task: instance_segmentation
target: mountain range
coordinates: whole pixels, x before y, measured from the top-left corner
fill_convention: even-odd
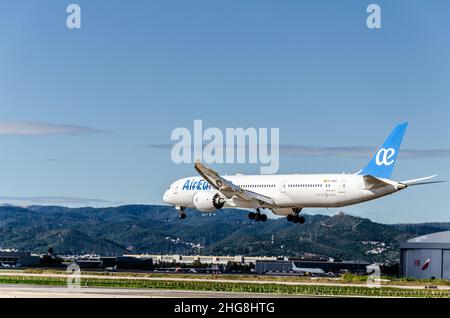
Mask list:
[[[118,207],[100,208],[71,208],[56,206],[32,206],[26,207],[0,206],[0,248],[12,248],[40,253],[45,253],[51,245],[57,254],[78,254],[93,253],[105,255],[138,254],[142,253],[163,254],[167,253],[180,254],[252,255],[336,258],[335,259],[397,262],[399,255],[399,243],[416,236],[450,229],[450,223],[403,224],[391,225],[376,223],[366,219],[339,213],[335,216],[313,215],[305,215],[306,223],[302,225],[290,223],[284,219],[270,219],[264,223],[251,221],[247,217],[248,211],[228,209],[220,210],[213,214],[204,214],[191,210],[186,219],[180,221],[174,207],[155,205],[127,205]]]

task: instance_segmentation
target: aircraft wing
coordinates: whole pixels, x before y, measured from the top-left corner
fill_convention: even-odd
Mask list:
[[[371,175],[365,175],[363,177],[365,184],[365,189],[370,190],[372,190],[380,188],[387,186],[392,186],[391,184],[384,181]]]
[[[444,181],[427,181],[437,176],[438,175],[434,175],[432,176],[421,178],[404,181],[400,182],[408,186],[413,186],[429,184],[439,183],[446,182]]]
[[[274,205],[274,201],[269,197],[247,190],[241,188],[234,184],[230,181],[222,177],[215,171],[207,167],[201,163],[198,159],[195,163],[195,168],[200,175],[206,180],[216,189],[225,196],[230,199],[235,196],[237,196],[242,199],[250,201],[255,200],[260,202],[260,204],[265,203],[269,205]]]

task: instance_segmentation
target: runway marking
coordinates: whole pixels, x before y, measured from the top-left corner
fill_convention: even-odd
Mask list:
[[[174,290],[117,288],[105,288],[89,287],[75,288],[29,285],[25,286],[21,285],[0,285],[0,298],[250,298],[255,299],[278,297],[283,298],[287,297],[294,298],[311,298],[315,296],[288,295],[290,296],[282,295],[251,293],[224,292],[206,291]]]

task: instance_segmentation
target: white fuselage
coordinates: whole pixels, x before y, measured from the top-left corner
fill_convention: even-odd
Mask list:
[[[248,190],[272,198],[275,204],[272,208],[275,214],[284,215],[291,214],[293,208],[327,208],[342,207],[367,201],[391,194],[402,189],[397,182],[387,179],[383,179],[388,185],[375,189],[369,189],[366,185],[363,176],[350,174],[291,174],[289,175],[242,175],[226,176],[226,179],[243,189]],[[176,180],[164,194],[164,201],[175,206],[197,208],[193,200],[197,192],[206,192],[212,195],[219,192],[202,178],[198,176]],[[226,199],[224,207],[245,208],[263,208],[267,207],[264,203],[255,201],[244,201],[237,198]]]

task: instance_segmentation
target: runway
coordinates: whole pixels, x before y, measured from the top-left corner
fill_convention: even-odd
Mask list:
[[[200,276],[196,278],[192,277],[174,276],[157,277],[147,276],[126,276],[110,273],[103,275],[99,273],[85,273],[80,278],[94,280],[88,287],[84,287],[70,288],[66,284],[60,285],[68,277],[66,273],[29,273],[16,271],[12,272],[0,271],[0,277],[12,276],[12,280],[3,280],[4,284],[0,284],[0,298],[217,298],[247,298],[256,299],[272,297],[291,298],[340,297],[342,293],[342,288],[353,288],[357,287],[367,290],[363,292],[349,293],[355,297],[366,294],[368,287],[364,284],[345,283],[341,282],[303,281],[274,281],[267,277],[244,279],[232,279],[225,276],[213,279]],[[196,289],[196,290],[177,288],[178,284],[185,282],[240,284],[252,284],[254,288],[248,289],[249,293],[240,292],[235,289],[216,288],[220,290],[234,290],[229,292]],[[256,287],[263,284],[272,285],[321,287],[322,289],[328,287],[339,287],[337,291],[325,291],[320,292],[308,290],[301,296],[301,287],[297,295],[281,294],[276,293],[279,288],[271,289],[274,293],[259,293],[264,290]],[[378,296],[389,297],[401,295],[418,296],[424,294],[420,291],[427,288],[423,285],[399,285],[390,284],[383,286],[387,289]],[[432,296],[437,292],[439,296],[449,296],[450,286],[441,286],[431,286],[432,290],[428,291],[426,295]],[[42,285],[32,280],[40,281],[44,278],[58,279],[58,285]],[[167,282],[173,282],[170,284],[145,284],[144,281]],[[104,281],[112,280],[112,284],[96,284],[95,280]],[[392,292],[393,289],[407,290],[403,293]],[[21,284],[21,279],[17,277],[23,277],[26,284]],[[120,281],[125,284],[114,284],[114,280]],[[140,284],[133,284],[133,281],[141,281]],[[107,286],[105,287],[93,287],[95,286]]]
[[[115,288],[93,288],[87,287],[79,288],[57,287],[51,287],[31,285],[0,285],[0,298],[250,298],[255,299],[279,297],[282,298],[305,298],[301,296],[290,296],[271,294],[245,293],[223,292],[201,291],[176,290],[154,289],[137,289]]]

